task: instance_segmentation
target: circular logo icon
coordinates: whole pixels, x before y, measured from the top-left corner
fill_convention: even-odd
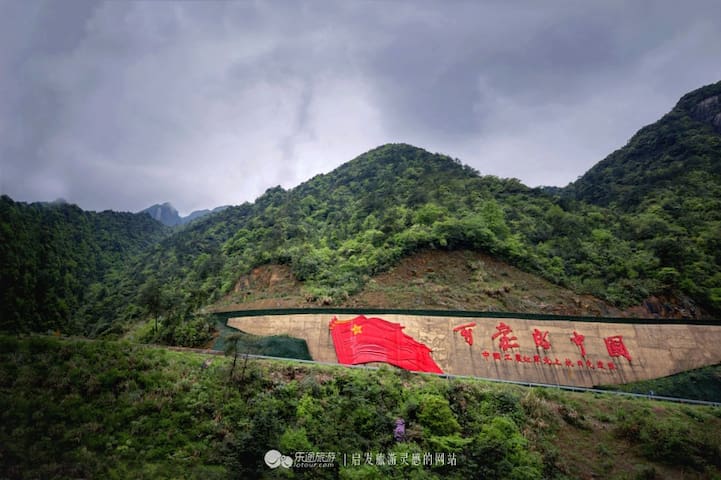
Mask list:
[[[284,455],[280,452],[276,450],[272,449],[267,452],[264,457],[265,462],[272,470],[281,466],[285,468],[291,468],[293,463],[293,459],[289,456]]]
[[[275,450],[269,450],[264,457],[265,463],[271,468],[275,468],[280,467],[283,455],[279,451]]]

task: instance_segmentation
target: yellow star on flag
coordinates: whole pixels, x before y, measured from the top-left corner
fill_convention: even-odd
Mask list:
[[[354,335],[356,335],[362,333],[362,326],[356,324],[351,327],[351,330]]]

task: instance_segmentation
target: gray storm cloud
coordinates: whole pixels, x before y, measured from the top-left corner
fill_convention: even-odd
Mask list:
[[[29,201],[65,198],[87,209],[139,210],[155,202],[172,201],[181,212],[251,200],[272,185],[291,187],[385,142],[406,142],[456,157],[487,174],[519,178],[529,185],[565,185],[616,148],[620,148],[637,129],[663,115],[684,92],[721,79],[721,17],[715,2],[653,2],[598,2],[456,2],[449,5],[429,2],[241,2],[23,2],[1,1],[0,34],[0,190],[15,199]]]

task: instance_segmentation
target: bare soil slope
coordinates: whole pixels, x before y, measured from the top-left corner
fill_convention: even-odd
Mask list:
[[[649,297],[641,304],[624,309],[620,309],[592,295],[581,295],[552,283],[536,275],[530,274],[485,254],[469,251],[431,251],[423,252],[405,259],[392,269],[371,280],[364,290],[345,303],[349,306],[390,307],[394,305],[404,305],[396,308],[426,308],[460,310],[499,311],[569,315],[616,317],[698,318],[708,315],[685,298],[667,297]]]
[[[642,305],[623,310],[591,295],[580,295],[570,290],[553,284],[535,275],[527,273],[483,253],[468,251],[451,251],[427,250],[405,258],[390,270],[370,279],[365,288],[336,306],[347,307],[492,311],[598,316],[671,317],[680,318],[697,316],[693,308],[672,299],[650,298]],[[282,265],[265,265],[254,269],[248,274],[240,277],[232,293],[213,306],[213,310],[226,310],[323,306],[323,301],[315,300],[305,294],[302,283],[294,277],[289,267]]]
[[[527,273],[482,253],[467,251],[435,251],[429,250],[404,259],[395,267],[371,280],[363,291],[348,300],[348,306],[397,306],[401,308],[425,308],[459,310],[504,311],[539,313],[616,316],[621,311],[595,297],[578,295],[571,291],[555,285],[534,275]]]

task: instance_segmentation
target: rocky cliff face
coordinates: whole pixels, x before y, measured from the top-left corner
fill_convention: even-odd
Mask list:
[[[183,222],[178,212],[170,203],[166,202],[167,203],[153,205],[139,213],[146,213],[159,222],[171,227],[182,224]]]
[[[167,226],[172,226],[183,225],[195,220],[214,213],[219,212],[227,208],[227,206],[216,207],[212,210],[207,209],[194,211],[186,217],[181,217],[178,212],[170,203],[166,202],[166,203],[154,205],[143,210],[139,213],[146,213],[154,219]]]
[[[721,95],[713,95],[697,103],[690,115],[696,120],[711,124],[717,132],[721,133]]]

